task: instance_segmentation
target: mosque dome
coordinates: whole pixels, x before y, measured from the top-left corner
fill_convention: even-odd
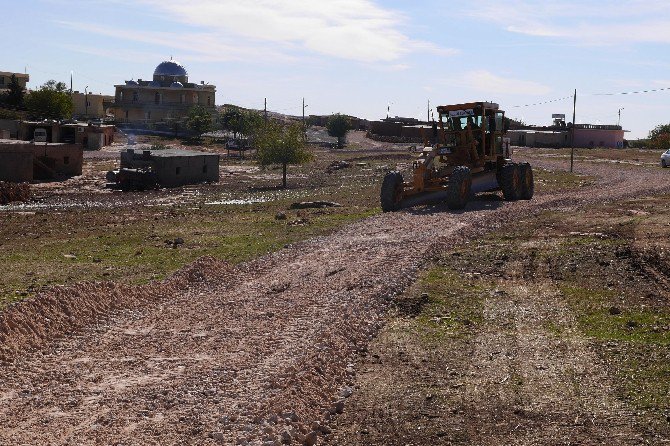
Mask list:
[[[153,75],[156,76],[175,76],[184,77],[188,75],[185,67],[176,61],[171,60],[161,62],[156,68]]]

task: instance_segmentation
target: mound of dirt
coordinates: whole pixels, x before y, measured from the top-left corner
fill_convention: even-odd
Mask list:
[[[53,340],[61,337],[104,317],[114,310],[134,307],[166,298],[197,285],[224,281],[234,276],[234,267],[210,257],[204,257],[174,273],[163,281],[136,286],[106,282],[85,282],[66,287],[62,286],[53,287],[32,298],[10,306],[0,314],[0,361],[11,362],[17,353],[43,346]]]

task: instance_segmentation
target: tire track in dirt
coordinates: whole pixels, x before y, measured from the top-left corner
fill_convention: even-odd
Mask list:
[[[611,391],[612,386],[604,365],[584,340],[578,337],[552,334],[549,327],[564,333],[575,333],[576,320],[559,292],[546,282],[529,284],[515,283],[501,283],[502,291],[494,293],[485,299],[483,328],[472,341],[475,346],[464,384],[460,391],[465,407],[463,411],[463,424],[467,426],[469,439],[472,444],[496,444],[519,445],[552,444],[626,445],[643,443],[642,436],[637,433],[633,424],[634,414],[626,409]]]
[[[527,203],[474,202],[465,213],[449,213],[439,206],[377,216],[350,226],[334,234],[301,243],[243,266],[239,271],[239,285],[230,288],[225,284],[209,283],[177,293],[152,305],[120,312],[109,319],[33,353],[18,356],[12,364],[0,366],[0,397],[5,403],[0,409],[0,442],[8,444],[181,444],[258,444],[285,441],[297,443],[316,436],[320,428],[312,422],[325,421],[336,408],[339,389],[354,377],[351,363],[382,325],[388,301],[413,281],[419,268],[439,252],[478,233],[491,231],[520,217],[549,208],[582,205],[590,200],[616,199],[644,192],[668,190],[655,172],[625,183],[627,175],[604,167],[585,166],[583,170],[606,177],[601,186],[569,195],[545,195]]]

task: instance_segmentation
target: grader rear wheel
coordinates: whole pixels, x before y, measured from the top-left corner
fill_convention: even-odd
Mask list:
[[[383,212],[390,212],[400,210],[400,202],[402,198],[403,186],[404,184],[402,174],[396,171],[393,171],[386,174],[383,180],[380,196],[381,206]]]
[[[521,173],[521,193],[519,198],[525,200],[529,200],[533,198],[534,192],[534,180],[532,168],[529,163],[523,163],[519,165]]]
[[[504,199],[508,201],[513,201],[518,200],[521,196],[522,191],[521,174],[521,170],[517,164],[513,163],[510,163],[503,166],[500,173],[500,186],[502,190]]]
[[[470,168],[463,166],[458,166],[453,171],[449,179],[449,183],[447,191],[447,205],[451,210],[463,209],[466,205],[471,194],[472,178]]]

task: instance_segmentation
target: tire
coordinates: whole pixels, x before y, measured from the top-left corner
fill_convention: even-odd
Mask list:
[[[400,210],[400,202],[402,198],[403,187],[403,178],[401,172],[393,171],[387,173],[384,178],[381,189],[380,196],[381,207],[383,212],[390,212]]]
[[[504,199],[507,201],[514,201],[519,199],[521,194],[521,170],[517,164],[514,163],[510,163],[503,166],[500,173],[500,186],[502,190]]]
[[[521,173],[521,193],[519,198],[525,200],[529,200],[533,198],[534,192],[534,180],[532,168],[529,163],[523,163],[519,165]]]
[[[447,191],[447,197],[446,201],[448,208],[454,210],[463,209],[466,205],[471,195],[472,179],[470,169],[464,166],[458,166],[453,171],[449,178],[449,183]]]
[[[662,159],[661,162],[661,166],[662,168],[666,168],[668,167],[664,159]]]

